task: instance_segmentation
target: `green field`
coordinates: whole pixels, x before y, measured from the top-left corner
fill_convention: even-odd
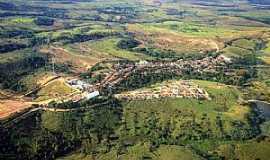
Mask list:
[[[104,57],[108,56],[109,57],[114,57],[116,58],[127,59],[132,61],[149,59],[150,61],[151,57],[144,55],[140,53],[132,52],[122,49],[118,48],[117,45],[117,43],[121,40],[117,38],[109,38],[111,39],[106,39],[94,42],[91,42],[79,44],[80,45],[87,47],[86,50],[91,54],[93,54],[94,51],[94,55],[100,55]],[[71,49],[75,48],[77,46],[70,46]]]
[[[134,132],[140,132],[145,133],[150,132],[143,126],[146,122],[144,121],[151,117],[151,113],[156,113],[152,116],[157,116],[158,121],[162,128],[168,123],[175,126],[188,125],[188,122],[192,122],[198,125],[203,129],[205,124],[204,119],[208,119],[208,128],[210,127],[211,133],[214,137],[221,138],[223,133],[220,131],[216,125],[216,118],[220,117],[224,123],[224,132],[230,132],[234,128],[231,123],[234,121],[242,121],[247,124],[247,119],[245,118],[249,111],[249,107],[240,105],[237,102],[238,98],[240,98],[239,91],[233,88],[219,84],[215,83],[211,83],[204,81],[194,81],[199,85],[207,90],[207,91],[213,99],[210,101],[201,101],[190,99],[166,99],[156,100],[136,101],[125,104],[126,108],[126,112],[123,113],[126,114],[127,127],[132,127],[129,129],[130,133],[128,134],[137,134]],[[183,135],[189,134],[187,135],[193,136],[193,131],[188,129],[190,127],[184,128],[184,129],[180,127],[171,132],[173,133],[172,137],[176,138],[182,132],[186,132]],[[142,130],[137,131],[133,128],[134,126],[134,119],[135,117],[140,120],[143,120],[138,124]],[[194,138],[200,138],[201,135],[195,131]],[[197,131],[200,132],[207,132],[203,130],[201,131]],[[192,117],[196,119],[192,119]]]
[[[44,87],[40,90],[38,91],[37,95],[37,99],[34,101],[45,101],[51,99],[58,98],[62,98],[71,94],[75,92],[75,90],[68,86],[62,81],[57,81],[57,80],[50,83]]]
[[[269,65],[270,63],[270,43],[269,41],[266,45],[266,47],[265,47],[263,55],[260,57],[265,63]]]
[[[149,150],[147,144],[139,144],[129,149],[127,154],[124,155],[117,158],[116,153],[117,152],[113,151],[104,155],[98,156],[97,158],[101,160],[115,160],[119,158],[123,159],[136,160],[144,158],[152,158],[158,160],[165,160],[163,159],[170,160],[191,160],[195,159],[198,160],[202,158],[197,155],[196,155],[190,151],[190,150],[183,147],[176,146],[170,145],[164,145],[158,148],[158,150],[152,153]],[[57,159],[60,160],[71,160],[78,159],[86,160],[90,160],[94,159],[90,156],[89,156],[82,154],[75,154],[62,158]]]

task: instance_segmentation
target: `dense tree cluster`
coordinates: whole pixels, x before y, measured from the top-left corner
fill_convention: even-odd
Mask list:
[[[18,49],[22,49],[27,47],[27,45],[25,44],[13,43],[9,43],[11,44],[6,44],[0,45],[0,54],[3,53],[4,53],[16,50]]]
[[[2,87],[7,89],[11,89],[15,91],[21,92],[26,90],[26,88],[19,83],[19,80],[24,76],[32,73],[37,69],[45,67],[45,63],[47,63],[47,57],[42,55],[36,54],[31,54],[31,56],[27,57],[24,58],[19,61],[2,64],[0,66],[0,80],[2,84]]]
[[[131,49],[136,47],[141,44],[140,42],[134,39],[130,38],[128,39],[124,39],[119,41],[117,45],[117,47],[121,48],[122,49]]]
[[[34,24],[41,25],[50,26],[54,24],[54,19],[45,17],[40,17],[36,18],[34,22],[36,23]]]

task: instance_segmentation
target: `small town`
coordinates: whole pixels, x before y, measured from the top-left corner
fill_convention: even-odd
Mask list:
[[[211,57],[204,58],[200,60],[180,60],[173,62],[153,62],[141,61],[137,63],[133,64],[128,64],[122,65],[116,64],[113,71],[107,74],[105,78],[102,81],[95,84],[88,84],[82,80],[76,79],[67,80],[67,84],[69,84],[72,88],[80,90],[84,94],[76,95],[73,96],[72,101],[77,102],[81,99],[90,99],[98,96],[102,93],[109,88],[110,92],[113,92],[114,89],[117,89],[117,85],[124,82],[131,76],[135,73],[146,74],[161,74],[164,72],[169,72],[181,76],[184,71],[190,70],[194,73],[217,73],[216,69],[219,67],[225,67],[226,65],[232,63],[230,59],[224,56],[219,56],[215,58]],[[187,98],[206,99],[210,99],[207,93],[198,87],[193,88],[191,83],[184,81],[179,84],[175,84],[176,88],[180,88],[175,90],[175,86],[165,86],[161,89],[160,93],[155,94],[146,92],[133,92],[132,95],[128,94],[124,96],[120,94],[116,97],[129,97],[132,99],[140,99],[139,97],[145,98],[147,99],[151,97],[180,97]]]
[[[174,81],[164,82],[156,86],[152,86],[149,88],[136,90],[134,91],[126,92],[119,94],[114,95],[117,99],[128,100],[137,100],[154,99],[170,97],[175,98],[193,98],[201,100],[211,100],[211,99],[208,93],[203,89],[196,85],[190,81],[187,81],[182,80],[178,81]]]
[[[122,65],[122,66],[118,64],[114,65],[114,70],[108,74],[106,76],[101,82],[94,85],[93,84],[94,88],[98,88],[101,90],[108,87],[109,86],[110,88],[117,87],[116,85],[120,83],[131,76],[135,73],[146,74],[153,74],[172,73],[180,76],[186,71],[191,71],[194,73],[216,73],[218,68],[222,67],[226,68],[226,65],[230,64],[231,60],[230,59],[226,57],[221,55],[222,56],[214,57],[207,57],[202,59],[196,60],[180,60],[172,62],[160,61],[155,61],[151,62],[145,61],[141,61],[137,63],[133,64],[128,64]]]
[[[88,100],[100,96],[105,96],[108,94],[114,94],[114,91],[118,89],[118,85],[126,81],[134,74],[141,74],[145,75],[150,74],[157,74],[162,75],[162,73],[171,73],[180,76],[187,71],[192,71],[192,73],[215,73],[218,67],[225,67],[232,62],[230,59],[224,56],[220,56],[216,57],[207,57],[202,59],[196,60],[182,60],[166,62],[167,61],[142,61],[135,63],[130,63],[122,65],[115,64],[112,71],[108,72],[101,82],[90,84],[81,79],[77,78],[56,76],[47,82],[48,84],[55,81],[63,81],[66,85],[75,90],[73,93],[64,97],[52,98],[45,101],[37,102],[32,102],[28,100],[23,100],[27,97],[20,97],[21,100],[16,100],[15,102],[23,106],[12,112],[3,114],[3,117],[27,111],[33,105],[40,105],[44,108],[51,102],[60,103],[64,103],[69,101],[76,102],[74,103],[84,100]],[[185,98],[206,99],[204,100],[210,99],[209,94],[199,87],[194,85],[188,81],[181,81],[174,84],[163,84],[157,92],[153,92],[148,90],[142,91],[136,91],[129,93],[124,93],[118,94],[114,97],[121,99],[133,100],[132,99],[140,100],[138,99],[149,99],[167,97]],[[27,95],[35,91],[40,88],[38,88],[26,94]]]

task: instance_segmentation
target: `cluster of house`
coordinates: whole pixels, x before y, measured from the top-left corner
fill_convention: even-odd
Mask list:
[[[216,72],[218,67],[224,66],[231,63],[231,59],[225,56],[221,55],[217,57],[207,57],[202,59],[196,60],[189,60],[185,61],[181,59],[176,62],[175,61],[175,65],[178,65],[179,68],[187,68],[192,69],[193,72],[201,73],[206,72],[212,72],[212,73]]]
[[[105,77],[101,82],[101,84],[103,87],[107,85],[108,83],[111,86],[113,86],[117,84],[121,81],[129,76],[132,72],[134,68],[134,66],[130,65],[132,66],[126,66],[126,68],[121,68],[121,69],[114,72],[113,72]]]
[[[228,58],[222,55],[221,55],[217,57],[207,57],[202,59],[196,60],[181,60],[183,59],[176,61],[141,61],[134,64],[134,63],[125,64],[120,65],[120,64],[114,66],[114,71],[107,75],[106,76],[101,82],[98,86],[99,86],[100,90],[102,90],[102,88],[107,88],[108,86],[113,87],[120,83],[131,75],[132,73],[137,72],[144,74],[151,73],[161,74],[163,72],[168,73],[168,72],[180,75],[184,72],[182,71],[191,70],[195,73],[202,73],[209,72],[214,73],[217,71],[217,67],[231,63],[231,62],[230,58]]]
[[[76,97],[76,100],[83,99],[90,99],[99,96],[103,89],[113,88],[123,81],[136,71],[140,73],[155,72],[153,73],[172,72],[181,75],[183,71],[191,69],[194,72],[213,72],[217,71],[217,67],[230,63],[232,63],[230,59],[224,56],[219,56],[217,57],[207,57],[202,59],[196,60],[180,60],[171,62],[161,61],[150,61],[152,62],[145,61],[141,61],[137,63],[133,63],[121,65],[116,65],[113,71],[106,75],[106,76],[101,82],[92,85],[88,83],[81,80],[77,79],[68,80],[67,83],[72,87],[84,93]],[[187,98],[206,99],[210,98],[206,91],[202,89],[195,85],[192,85],[191,82],[180,81],[180,82],[170,84],[162,85],[159,90],[155,91],[150,90],[136,91],[123,94],[116,95],[117,98],[124,99],[147,99],[167,97],[180,97]]]
[[[221,55],[217,57],[207,57],[202,59],[196,60],[185,60],[181,59],[177,61],[171,62],[155,62],[141,61],[135,64],[135,65],[138,69],[149,68],[153,68],[157,69],[162,68],[175,68],[182,69],[191,68],[195,71],[201,72],[206,71],[210,71],[208,72],[215,71],[217,66],[219,66],[231,63],[231,59],[223,55]]]
[[[85,91],[90,89],[94,86],[90,84],[78,79],[70,79],[72,80],[68,80],[67,83],[73,88],[77,89],[81,91]]]
[[[115,97],[119,99],[130,100],[138,100],[153,99],[170,97],[179,98],[193,98],[203,100],[209,100],[211,99],[208,93],[203,89],[196,85],[190,81],[174,81],[172,82],[166,82],[162,83],[158,86],[153,88],[149,88],[140,90],[132,91],[119,94],[116,94]]]
[[[81,80],[77,79],[71,79],[73,80],[68,80],[67,83],[73,88],[78,90],[82,92],[83,93],[75,95],[72,97],[72,101],[75,102],[79,101],[83,99],[84,99],[88,100],[96,97],[100,95],[99,91],[95,89],[95,86]]]

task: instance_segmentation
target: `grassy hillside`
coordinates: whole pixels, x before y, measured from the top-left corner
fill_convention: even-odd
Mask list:
[[[51,99],[61,99],[65,97],[66,96],[68,96],[75,92],[75,90],[70,87],[62,80],[56,80],[52,82],[51,82],[44,87],[40,90],[38,91],[37,95],[37,99],[34,101],[45,101]]]

